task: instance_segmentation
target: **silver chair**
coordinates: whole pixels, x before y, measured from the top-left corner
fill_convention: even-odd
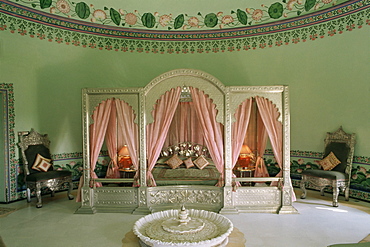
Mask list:
[[[64,171],[54,170],[52,165],[45,171],[35,168],[35,162],[39,155],[45,159],[52,160],[49,148],[50,143],[47,134],[43,135],[40,134],[33,129],[29,132],[23,132],[19,135],[20,141],[18,144],[21,150],[24,166],[25,181],[27,189],[26,193],[27,195],[27,202],[31,202],[31,190],[36,190],[37,201],[36,208],[42,208],[41,189],[46,187],[51,190],[51,195],[54,196],[54,192],[60,190],[66,182],[69,186],[67,193],[68,198],[72,200],[74,196],[70,194],[73,188],[72,177],[72,173],[69,171]],[[49,162],[52,164],[52,161]]]
[[[349,190],[353,156],[354,154],[355,134],[348,134],[340,127],[338,130],[332,133],[328,132],[325,139],[325,145],[324,158],[328,156],[332,152],[340,162],[340,163],[331,170],[306,170],[302,172],[302,179],[300,185],[303,192],[301,196],[302,200],[306,198],[306,184],[308,183],[315,189],[320,190],[322,197],[324,194],[324,189],[330,185],[333,189],[333,206],[338,208],[338,196],[341,189],[345,194],[345,200],[349,201]]]

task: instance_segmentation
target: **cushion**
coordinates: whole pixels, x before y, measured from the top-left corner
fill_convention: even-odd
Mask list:
[[[200,169],[202,169],[206,167],[209,163],[203,155],[200,156],[195,160],[192,162]]]
[[[339,160],[342,162],[336,166],[333,170],[343,172],[346,170],[348,156],[350,152],[350,147],[345,143],[335,142],[331,142],[331,143],[327,145],[325,149],[324,156],[322,157],[326,157],[331,152],[333,152],[338,159]]]
[[[339,160],[338,159],[333,152],[330,152],[328,156],[327,156],[318,163],[323,167],[323,170],[328,171],[332,170],[335,167],[342,162]]]
[[[175,169],[180,166],[183,162],[178,156],[179,155],[175,154],[174,155],[164,163],[168,164],[172,169]]]
[[[51,159],[48,159],[39,154],[37,154],[36,158],[33,164],[32,169],[39,171],[46,171],[50,168],[51,164],[50,165]],[[42,167],[40,167],[41,162],[43,162]]]
[[[194,167],[194,163],[193,163],[191,158],[190,157],[187,159],[183,161],[185,162],[183,162],[185,165],[187,169],[193,167]]]
[[[49,162],[45,160],[43,160],[38,164],[37,168],[42,171],[44,172],[48,171],[48,170],[51,166],[52,164]]]

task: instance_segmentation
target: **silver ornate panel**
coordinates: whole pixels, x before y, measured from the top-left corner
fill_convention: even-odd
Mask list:
[[[138,206],[138,192],[137,188],[121,188],[103,187],[99,187],[101,188],[96,188],[94,192],[94,196],[95,206],[131,206],[135,207]]]
[[[253,206],[257,207],[266,206],[278,206],[280,205],[281,191],[276,187],[253,187],[251,188],[239,188],[235,193],[235,200],[234,205],[237,206]]]
[[[167,207],[178,207],[182,205],[186,205],[186,207],[198,209],[206,209],[212,211],[218,211],[222,208],[223,204],[223,188],[211,186],[159,186],[155,187],[148,187],[147,189],[148,207],[152,209],[152,211],[158,211],[158,208],[163,210]]]

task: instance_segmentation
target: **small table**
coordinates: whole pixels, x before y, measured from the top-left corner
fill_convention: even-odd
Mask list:
[[[254,177],[255,168],[240,168],[236,170],[235,169],[235,173],[236,177],[243,178],[250,178]],[[252,181],[250,182],[239,182],[244,186],[253,186],[254,183]]]

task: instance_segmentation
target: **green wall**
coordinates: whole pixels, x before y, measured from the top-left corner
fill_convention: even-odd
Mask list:
[[[164,54],[119,52],[77,47],[19,35],[4,31],[0,32],[0,82],[14,83],[15,106],[16,118],[15,131],[28,130],[32,127],[42,133],[48,133],[52,142],[52,153],[61,153],[82,152],[81,93],[81,87],[139,87],[144,86],[157,76],[172,69],[187,68],[202,70],[216,77],[226,85],[290,85],[291,117],[291,150],[323,152],[323,140],[327,131],[334,131],[342,124],[345,131],[357,133],[356,156],[370,156],[370,109],[369,57],[370,51],[369,27],[364,28],[325,38],[277,47],[244,51],[195,54]]]

